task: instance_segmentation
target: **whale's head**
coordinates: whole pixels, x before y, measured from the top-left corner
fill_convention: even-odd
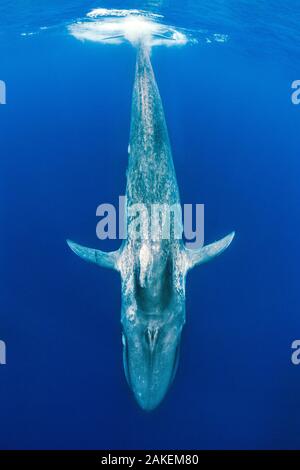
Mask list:
[[[178,363],[181,334],[185,319],[185,300],[184,295],[179,295],[178,290],[174,288],[174,269],[168,246],[161,243],[156,245],[152,243],[150,247],[144,244],[140,248],[133,272],[130,295],[127,295],[127,285],[123,286],[122,308],[123,352],[124,367],[127,380],[140,407],[148,411],[152,410],[158,406],[166,394],[175,375]]]
[[[183,321],[175,320],[175,315],[169,314],[166,320],[149,317],[147,318],[138,311],[133,325],[126,319],[122,320],[123,328],[123,358],[126,377],[129,385],[140,407],[147,411],[150,411],[157,407],[163,399],[169,388],[172,382],[176,372],[178,363],[181,333]]]

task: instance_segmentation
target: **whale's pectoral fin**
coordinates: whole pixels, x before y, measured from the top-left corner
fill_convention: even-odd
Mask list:
[[[203,247],[199,249],[186,249],[187,259],[188,270],[200,264],[206,263],[222,253],[231,243],[235,235],[235,232],[231,232],[230,234],[220,240],[208,245]]]
[[[113,269],[118,270],[117,263],[118,258],[119,254],[119,250],[111,252],[104,252],[100,250],[90,248],[79,245],[70,240],[67,240],[67,243],[73,252],[83,259],[88,262],[94,263],[100,266]]]

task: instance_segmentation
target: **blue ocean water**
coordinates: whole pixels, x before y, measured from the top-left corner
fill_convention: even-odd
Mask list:
[[[300,368],[291,363],[291,342],[300,338],[299,255],[299,141],[300,107],[291,103],[292,82],[300,78],[300,4],[295,0],[164,1],[132,2],[43,1],[3,0],[0,7],[0,77],[7,85],[7,105],[0,106],[1,160],[0,173],[1,189],[0,338],[7,344],[7,364],[0,367],[0,448],[5,449],[92,449],[164,449],[268,449],[300,447]],[[70,252],[64,240],[68,237],[87,245],[110,251],[120,246],[118,241],[99,241],[96,237],[96,207],[103,202],[116,203],[125,190],[128,144],[135,51],[130,44],[110,45],[74,39],[67,27],[95,8],[136,8],[163,15],[163,23],[188,30],[195,41],[182,47],[154,47],[151,59],[163,100],[182,203],[205,203],[205,239],[207,244],[235,229],[236,237],[230,248],[218,259],[193,271],[187,279],[187,321],[183,336],[179,369],[174,383],[162,405],[151,413],[142,412],[135,403],[124,378],[120,326],[120,280],[116,273],[83,263]]]

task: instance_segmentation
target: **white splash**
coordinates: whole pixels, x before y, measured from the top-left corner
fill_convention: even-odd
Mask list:
[[[120,44],[124,42],[129,42],[135,44],[142,41],[151,47],[159,45],[172,46],[179,46],[187,44],[202,44],[225,43],[230,39],[228,35],[206,30],[187,29],[168,25],[163,23],[163,15],[149,11],[134,9],[117,9],[95,8],[82,17],[75,20],[53,25],[42,25],[33,30],[18,32],[24,38],[45,34],[67,27],[70,34],[81,40],[88,40],[96,42],[111,44]]]
[[[215,33],[213,36],[214,40],[217,42],[223,43],[227,42],[229,38],[228,39],[228,35],[224,34]]]
[[[176,45],[185,45],[189,40],[186,34],[182,31],[156,21],[154,19],[162,16],[140,10],[111,10],[102,8],[93,10],[86,15],[90,18],[94,20],[83,21],[79,21],[69,26],[69,32],[78,39],[113,44],[120,44],[126,41],[135,44],[142,40],[146,44],[150,46],[161,45],[173,46]],[[99,17],[102,19],[94,19]]]
[[[37,34],[37,32],[23,32],[19,34],[23,37],[29,37]]]
[[[164,16],[162,15],[153,13],[149,13],[142,10],[132,9],[131,10],[125,9],[111,9],[101,8],[98,8],[91,10],[86,16],[90,18],[107,17],[126,17],[130,15],[142,15],[154,18],[161,18]]]

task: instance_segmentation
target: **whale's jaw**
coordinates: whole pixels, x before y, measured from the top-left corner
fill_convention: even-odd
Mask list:
[[[179,354],[181,334],[183,323],[175,324],[170,328],[169,322],[160,326],[155,321],[151,320],[146,327],[144,321],[132,328],[126,333],[123,326],[123,357],[125,373],[127,380],[137,402],[142,409],[146,411],[151,411],[158,407],[164,398],[173,380],[177,369]]]

